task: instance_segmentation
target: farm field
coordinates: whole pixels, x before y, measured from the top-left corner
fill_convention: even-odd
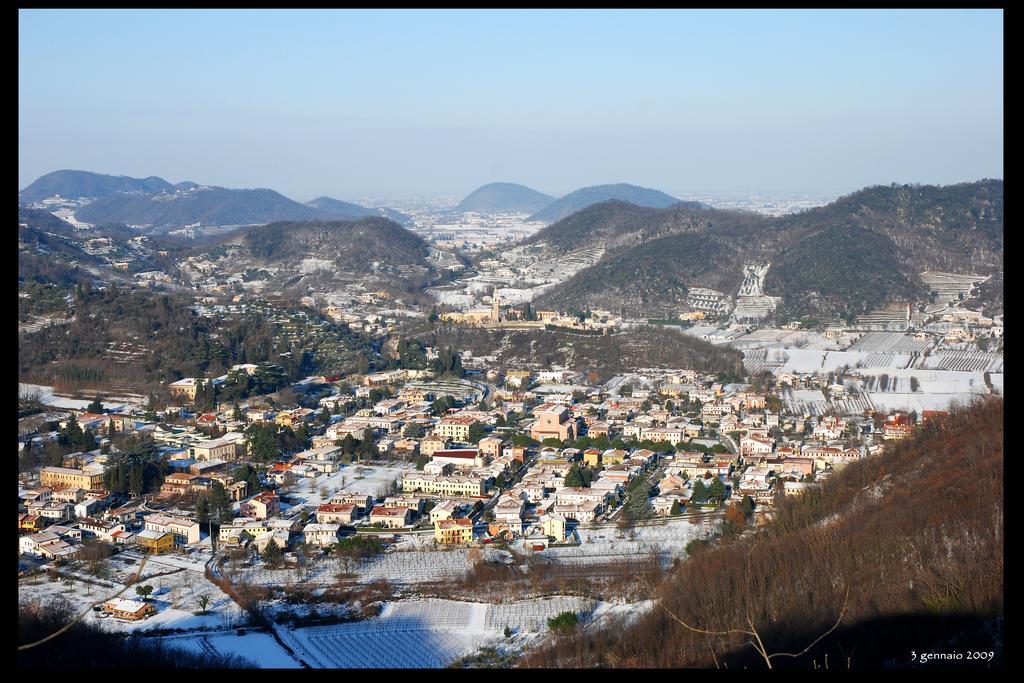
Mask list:
[[[850,351],[876,352],[909,354],[922,353],[933,346],[934,342],[930,340],[919,340],[912,336],[905,334],[875,331],[867,333],[850,347]]]
[[[561,596],[497,605],[436,599],[399,601],[386,604],[380,616],[363,621],[329,626],[279,630],[281,636],[309,665],[327,668],[437,668],[446,666],[456,659],[471,654],[483,646],[504,640],[504,629],[508,626],[519,639],[528,634],[539,636],[547,632],[547,620],[564,611],[576,611],[586,620],[596,613],[599,604],[592,600]],[[623,606],[618,611],[628,611],[628,606]]]
[[[240,636],[233,631],[225,633],[191,634],[161,638],[163,645],[197,653],[215,653],[223,655],[236,655],[247,659],[259,668],[301,668],[300,663],[287,653],[269,633],[250,632]]]

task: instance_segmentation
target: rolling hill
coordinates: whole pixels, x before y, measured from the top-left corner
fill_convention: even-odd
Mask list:
[[[270,189],[231,189],[216,187],[197,187],[189,190],[173,190],[154,194],[137,194],[119,193],[106,195],[75,211],[76,218],[94,224],[117,223],[149,227],[154,230],[170,229],[197,223],[206,226],[251,225],[287,220],[310,220],[324,217],[320,211],[291,200]]]
[[[333,220],[286,221],[232,231],[212,244],[195,249],[182,266],[183,275],[193,280],[202,276],[195,259],[211,263],[222,276],[241,275],[244,282],[262,282],[268,290],[290,292],[302,297],[310,292],[371,291],[388,291],[409,301],[422,297],[429,302],[429,296],[420,294],[421,289],[438,276],[436,265],[430,258],[431,250],[422,238],[399,225],[380,216],[370,216],[353,221]]]
[[[184,181],[173,185],[158,177],[141,179],[69,170],[46,174],[19,193],[19,204],[27,205],[55,195],[67,198],[92,200],[75,210],[75,218],[96,225],[120,224],[146,227],[152,230],[161,231],[199,223],[202,227],[256,225],[288,220],[353,219],[380,215],[404,225],[411,225],[411,217],[388,208],[368,208],[327,197],[321,197],[305,205],[294,201],[270,189],[236,189],[200,185],[191,181]]]
[[[121,192],[135,192],[148,193],[173,192],[177,187],[156,176],[142,179],[125,176],[114,176],[76,170],[59,170],[42,176],[19,192],[19,203],[30,204],[55,195],[67,198],[96,198]]]
[[[462,212],[497,213],[531,213],[536,212],[552,203],[555,198],[520,184],[499,182],[485,185],[472,192],[457,205],[454,210]]]
[[[1003,250],[1002,181],[987,180],[948,186],[874,186],[843,197],[826,206],[783,217],[769,217],[751,213],[675,206],[660,211],[611,202],[592,206],[542,230],[522,242],[540,249],[543,257],[562,257],[584,249],[603,249],[602,259],[539,297],[538,305],[581,308],[599,307],[658,318],[684,298],[688,287],[706,287],[734,295],[740,285],[744,263],[771,263],[764,282],[764,294],[783,298],[775,314],[778,320],[820,316],[849,318],[892,302],[920,298],[924,291],[918,275],[927,269],[988,275],[1001,273]]]
[[[410,216],[386,207],[370,208],[324,196],[309,201],[305,205],[318,210],[325,217],[339,218],[349,220],[372,216],[382,216],[404,226],[409,226],[413,220]]]
[[[657,190],[621,183],[617,184],[595,186],[582,188],[552,202],[529,217],[530,221],[553,223],[591,205],[608,200],[618,200],[641,206],[656,208],[665,208],[681,201]],[[698,202],[691,202],[692,205],[699,206]]]

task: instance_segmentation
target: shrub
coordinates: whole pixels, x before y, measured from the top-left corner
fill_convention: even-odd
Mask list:
[[[579,618],[575,612],[567,611],[561,613],[554,617],[548,619],[548,626],[552,631],[561,632],[572,630],[579,622]]]

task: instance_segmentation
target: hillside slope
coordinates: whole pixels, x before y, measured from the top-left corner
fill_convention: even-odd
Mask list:
[[[771,667],[822,668],[827,654],[833,668],[922,667],[910,661],[910,652],[997,651],[996,666],[1002,666],[1001,619],[1003,612],[1003,403],[997,398],[954,411],[946,424],[932,423],[912,438],[890,447],[882,454],[851,464],[803,496],[781,500],[774,520],[753,535],[739,536],[700,551],[671,570],[654,592],[660,604],[632,625],[577,635],[573,647],[548,646],[525,659],[526,666],[577,666],[766,668],[765,660],[748,644],[750,638],[742,633],[719,635],[698,634],[678,623],[716,633],[732,629],[755,630],[769,653],[798,653],[824,634],[828,634],[802,657],[772,657]],[[971,669],[985,668],[985,662],[955,662]]]
[[[1003,181],[985,180],[949,186],[872,186],[824,206],[791,216],[769,217],[750,213],[674,206],[660,211],[610,202],[593,206],[545,228],[522,242],[540,248],[542,255],[550,258],[592,248],[604,249],[602,260],[545,293],[539,304],[563,306],[572,301],[576,307],[628,308],[635,315],[659,315],[682,300],[688,287],[705,287],[735,294],[741,282],[744,263],[770,263],[764,283],[764,294],[783,298],[774,316],[779,322],[805,316],[850,318],[892,302],[921,298],[925,293],[918,274],[927,270],[998,276],[1003,267]],[[689,233],[703,236],[708,242],[677,237]],[[665,275],[660,281],[649,272],[653,267]]]
[[[286,221],[233,231],[212,244],[198,248],[180,266],[182,273],[194,281],[203,277],[202,273],[211,266],[223,276],[241,275],[244,282],[262,282],[260,289],[287,292],[300,296],[312,293],[324,294],[350,288],[354,291],[389,291],[410,301],[422,296],[418,292],[438,275],[436,265],[430,258],[431,250],[423,239],[399,225],[382,217],[372,216],[353,221],[334,220]]]
[[[499,182],[485,185],[475,190],[466,197],[455,207],[454,211],[489,213],[532,213],[538,211],[551,203],[555,198],[523,185],[512,183]]]
[[[30,204],[55,195],[67,198],[96,198],[120,192],[141,192],[146,193],[173,192],[176,187],[161,178],[154,176],[142,179],[125,176],[114,176],[76,170],[59,170],[40,177],[19,193],[19,203]]]
[[[317,209],[297,203],[270,189],[231,189],[215,187],[200,187],[188,190],[178,190],[156,194],[130,194],[120,193],[104,196],[76,211],[76,218],[93,224],[116,223],[144,226],[159,230],[199,223],[203,226],[219,226],[259,224],[285,220],[307,220],[324,217]]]
[[[370,208],[329,197],[323,196],[310,201],[305,205],[318,210],[324,217],[338,218],[350,220],[373,216],[382,216],[404,226],[409,226],[413,220],[410,216],[386,207]]]
[[[618,200],[641,206],[656,208],[665,208],[681,201],[655,189],[645,188],[624,183],[595,186],[581,188],[551,203],[530,216],[528,220],[553,223],[591,205],[608,200]],[[693,202],[692,205],[699,207],[699,203]]]

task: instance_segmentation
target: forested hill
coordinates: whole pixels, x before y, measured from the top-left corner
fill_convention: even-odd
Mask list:
[[[527,220],[553,223],[596,203],[614,199],[641,206],[656,208],[665,208],[681,201],[660,191],[628,184],[621,183],[581,188],[551,203],[531,216]],[[699,202],[688,202],[694,206],[700,206]]]
[[[38,209],[31,209],[24,207],[19,207],[18,214],[19,223],[34,228],[63,235],[71,235],[76,233],[75,228],[69,223],[46,210]]]
[[[40,177],[19,193],[19,203],[30,204],[55,195],[59,195],[64,198],[95,198],[120,192],[136,192],[147,193],[172,192],[177,188],[161,178],[154,176],[142,179],[125,176],[113,176],[78,170],[59,170]]]
[[[199,187],[194,189],[153,194],[132,194],[118,193],[105,196],[75,211],[77,219],[94,224],[120,223],[150,227],[154,229],[172,228],[198,223],[204,226],[250,225],[286,220],[303,220],[320,218],[324,215],[318,210],[291,200],[270,189],[231,189],[215,187]]]
[[[524,240],[522,244],[544,245],[546,256],[554,257],[582,249],[598,248],[608,250],[632,246],[668,235],[686,232],[705,232],[716,221],[727,217],[736,224],[759,219],[757,215],[700,208],[680,203],[665,209],[645,207],[619,200],[607,200],[587,207],[542,229]]]
[[[983,275],[1001,273],[1003,252],[1003,182],[996,179],[948,186],[874,186],[846,196],[826,206],[783,217],[768,217],[750,213],[681,207],[655,210],[612,202],[596,205],[545,228],[523,242],[540,246],[550,258],[597,247],[606,251],[601,261],[548,291],[537,302],[542,305],[611,308],[629,307],[633,313],[657,315],[683,300],[689,287],[706,287],[734,294],[742,281],[743,263],[771,263],[765,282],[765,293],[784,299],[777,312],[780,319],[807,315],[850,318],[892,302],[920,298],[925,294],[918,274],[929,269]]]
[[[888,446],[884,453],[850,464],[804,495],[780,499],[774,519],[761,529],[740,534],[742,521],[728,520],[723,538],[709,547],[698,547],[653,588],[654,608],[632,624],[613,624],[600,630],[578,631],[526,657],[525,667],[686,667],[769,668],[744,631],[756,633],[768,654],[799,653],[825,636],[802,655],[770,657],[771,668],[825,669],[826,654],[831,669],[928,668],[911,660],[911,652],[995,651],[994,668],[1003,668],[1001,621],[1004,609],[1003,403],[992,399],[953,411],[947,422],[930,422],[914,438]],[[985,662],[965,661],[934,661],[932,666],[986,668]]]
[[[326,216],[350,220],[372,216],[382,216],[404,226],[411,224],[412,220],[410,216],[394,210],[383,207],[377,208],[370,208],[329,197],[323,196],[310,201],[306,205],[316,209]]]
[[[359,205],[331,198],[331,197],[322,196],[308,202],[305,204],[308,206],[326,213],[345,219],[356,219],[369,216],[376,215],[376,211]]]
[[[236,233],[231,241],[244,245],[253,258],[268,264],[275,263],[295,267],[302,259],[313,258],[331,260],[338,269],[364,272],[372,270],[375,264],[408,265],[424,265],[429,248],[422,238],[397,224],[384,218],[374,216],[352,221],[331,221],[277,222]]]
[[[477,189],[466,197],[455,207],[455,211],[490,213],[530,213],[535,212],[550,204],[555,198],[528,187],[513,183],[490,183]]]

